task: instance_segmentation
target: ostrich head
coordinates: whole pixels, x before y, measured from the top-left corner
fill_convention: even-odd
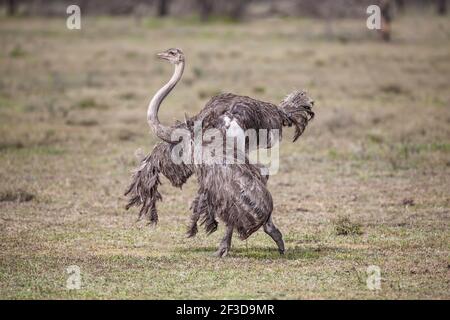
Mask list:
[[[177,48],[171,48],[157,54],[158,58],[164,59],[168,61],[172,64],[176,65],[182,62],[185,60],[183,51],[181,49]]]
[[[314,104],[314,100],[309,97],[305,91],[294,91],[285,97],[281,103],[280,108],[287,114],[288,120],[284,125],[290,126],[294,125],[296,129],[293,139],[294,143],[303,132],[308,122],[313,119],[315,114],[312,110]]]

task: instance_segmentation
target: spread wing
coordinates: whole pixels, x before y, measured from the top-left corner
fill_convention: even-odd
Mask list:
[[[241,131],[252,129],[258,130],[263,129],[269,130],[278,129],[281,137],[283,123],[287,120],[285,113],[280,110],[276,105],[258,100],[245,96],[241,96],[229,93],[224,93],[214,97],[208,102],[203,110],[196,116],[190,119],[190,127],[196,121],[202,121],[202,126],[203,130],[212,129],[212,128],[220,130],[223,134],[236,135]],[[271,146],[269,141],[269,147]]]

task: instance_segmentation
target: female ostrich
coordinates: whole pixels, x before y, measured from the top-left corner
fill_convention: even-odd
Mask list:
[[[273,207],[271,195],[266,187],[268,177],[261,174],[259,166],[253,165],[246,162],[242,164],[208,164],[174,163],[171,158],[172,149],[180,141],[172,138],[175,129],[185,129],[194,132],[194,123],[201,121],[202,130],[214,128],[224,133],[232,126],[243,130],[252,129],[278,129],[280,133],[284,126],[295,126],[294,142],[302,134],[308,123],[315,116],[312,111],[313,101],[302,91],[297,91],[290,94],[282,101],[279,107],[273,104],[234,94],[226,93],[213,97],[197,115],[171,127],[163,126],[158,119],[158,111],[162,102],[175,86],[180,79],[184,70],[185,60],[183,52],[179,49],[172,48],[157,55],[175,65],[175,71],[171,79],[155,95],[148,106],[147,119],[152,130],[163,142],[157,144],[151,154],[144,158],[133,176],[133,180],[125,194],[131,196],[127,209],[134,205],[142,205],[139,216],[148,215],[151,223],[156,223],[158,219],[155,202],[162,199],[156,187],[160,184],[159,173],[163,174],[174,186],[181,187],[191,175],[196,174],[200,187],[198,193],[191,207],[193,211],[188,236],[194,236],[197,232],[197,223],[201,218],[207,233],[213,233],[217,228],[216,216],[224,221],[227,227],[226,233],[216,253],[219,257],[226,255],[230,248],[233,231],[237,231],[242,239],[246,239],[263,225],[264,230],[276,243],[280,253],[284,253],[284,245],[281,233],[274,224],[271,217]]]

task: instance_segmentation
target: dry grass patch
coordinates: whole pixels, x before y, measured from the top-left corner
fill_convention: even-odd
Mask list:
[[[450,98],[448,87],[450,70],[448,33],[450,20],[426,16],[400,16],[394,21],[393,42],[381,44],[359,19],[333,20],[335,37],[325,34],[323,22],[307,19],[273,19],[234,24],[220,22],[204,25],[187,21],[150,19],[139,22],[123,17],[85,18],[82,32],[67,31],[64,19],[1,19],[0,75],[0,298],[200,298],[248,298],[252,299],[341,298],[378,299],[396,298],[449,299],[450,187]],[[195,239],[185,239],[190,204],[198,188],[193,178],[179,191],[163,179],[163,203],[159,203],[160,221],[156,228],[147,228],[144,222],[136,223],[137,211],[124,211],[126,199],[122,196],[137,161],[135,155],[150,152],[157,140],[150,132],[144,115],[151,96],[171,75],[172,67],[154,58],[155,53],[172,46],[182,47],[187,57],[186,74],[161,107],[160,118],[165,125],[197,113],[211,96],[222,90],[277,103],[293,89],[306,89],[316,102],[316,117],[297,144],[290,143],[293,132],[286,129],[280,151],[280,171],[267,182],[274,200],[274,220],[284,235],[287,253],[280,257],[272,240],[261,230],[243,243],[235,237],[229,257],[219,260],[212,256],[223,233],[223,227],[207,238],[201,231]],[[382,291],[369,291],[365,284],[367,266],[378,265],[382,273]],[[82,290],[66,290],[67,267],[76,264],[82,269]]]

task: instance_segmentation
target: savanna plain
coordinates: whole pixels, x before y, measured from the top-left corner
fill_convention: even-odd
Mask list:
[[[396,18],[391,43],[384,43],[358,19],[333,20],[331,32],[324,22],[312,19],[274,18],[238,23],[217,20],[204,25],[193,19],[178,19],[83,17],[82,30],[67,30],[64,18],[1,18],[0,25],[0,299],[102,299],[117,298],[184,299],[189,298],[236,299],[403,299],[450,299],[450,22],[449,18],[415,14]],[[190,214],[189,206],[197,191],[194,177],[180,191],[162,179],[163,202],[159,203],[160,220],[156,228],[147,225],[145,220],[137,221],[137,209],[125,211],[126,198],[122,195],[141,156],[151,151],[157,140],[146,125],[146,107],[152,95],[172,74],[171,66],[155,58],[156,53],[170,47],[181,47],[188,58],[184,77],[161,107],[160,118],[166,125],[198,112],[211,96],[220,92],[232,92],[276,103],[294,89],[306,89],[315,101],[316,117],[296,144],[290,141],[293,132],[285,131],[280,150],[280,169],[267,183],[274,199],[274,220],[285,236],[286,254],[280,257],[272,240],[261,230],[245,241],[234,239],[231,252],[223,260],[212,256],[225,228],[207,237],[202,231],[193,240],[185,237]],[[379,290],[367,289],[368,266],[379,266],[382,284]],[[81,289],[67,290],[68,266],[80,266]]]

